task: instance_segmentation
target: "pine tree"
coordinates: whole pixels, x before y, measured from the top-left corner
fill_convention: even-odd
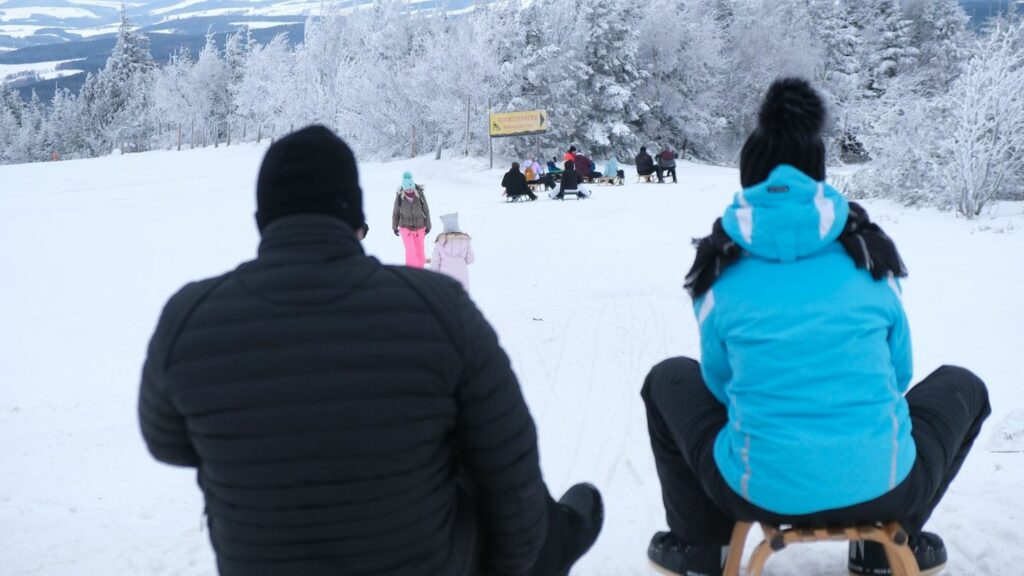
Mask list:
[[[14,154],[12,155],[17,162],[35,162],[47,160],[51,157],[52,149],[52,142],[46,129],[46,117],[43,105],[34,89],[29,100],[24,107],[18,132],[14,142]]]
[[[0,164],[16,162],[14,148],[15,138],[19,131],[24,108],[24,103],[15,89],[8,89],[6,83],[0,83]]]
[[[98,140],[93,143],[93,153],[100,153],[99,147],[105,147],[127,145],[132,148],[144,147],[143,139],[150,125],[149,84],[150,76],[155,66],[149,50],[148,38],[133,31],[124,5],[121,6],[121,21],[115,46],[103,70],[92,76],[88,76],[81,95],[90,122]]]
[[[851,10],[855,25],[859,28],[862,50],[862,65],[865,70],[864,88],[875,95],[885,92],[892,80],[899,74],[911,68],[917,62],[918,52],[911,44],[911,22],[904,18],[897,0],[865,0],[851,4]]]
[[[820,65],[817,80],[827,89],[835,94],[838,101],[844,101],[850,97],[858,82],[861,71],[858,59],[861,41],[846,4],[835,0],[808,0],[808,9],[813,27],[819,31],[819,35],[824,44],[824,57]]]
[[[919,52],[920,75],[928,90],[933,93],[943,93],[959,74],[968,55],[968,43],[970,36],[967,27],[970,18],[956,0],[922,0],[918,3],[916,12],[907,14],[912,20],[912,42]]]
[[[83,132],[84,128],[81,104],[78,97],[66,88],[57,89],[52,100],[47,128],[54,149],[62,159],[77,157],[88,148],[87,140]]]
[[[589,103],[583,130],[584,145],[601,158],[611,154],[627,158],[641,143],[637,128],[641,118],[651,108],[640,99],[642,82],[647,78],[638,65],[637,12],[628,9],[625,0],[594,0],[587,3],[583,24],[588,33],[582,54],[586,76],[577,89],[586,96]]]
[[[549,125],[548,132],[539,138],[543,150],[562,150],[582,140],[583,110],[581,103],[580,81],[586,76],[586,67],[578,51],[579,47],[573,39],[566,39],[566,31],[576,30],[577,12],[571,4],[555,4],[549,1],[536,3],[524,9],[521,15],[507,14],[506,19],[518,18],[523,33],[499,38],[497,50],[501,63],[501,83],[507,92],[498,96],[498,101],[506,103],[497,109],[518,110],[540,109],[546,111]],[[528,139],[512,138],[502,142],[512,155],[519,157],[534,150],[533,142]]]

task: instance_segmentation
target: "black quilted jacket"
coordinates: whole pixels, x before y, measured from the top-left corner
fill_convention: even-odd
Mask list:
[[[386,266],[364,254],[350,227],[329,216],[304,215],[282,218],[266,228],[257,258],[222,276],[186,285],[168,301],[151,342],[142,377],[139,411],[143,435],[152,454],[163,462],[197,468],[221,575],[455,575],[465,571],[468,548],[482,549],[483,573],[521,574],[533,563],[547,532],[546,492],[539,469],[535,430],[515,377],[491,327],[455,281],[434,272]],[[475,487],[481,544],[465,544],[454,519],[467,511],[457,503],[458,485],[464,478]]]

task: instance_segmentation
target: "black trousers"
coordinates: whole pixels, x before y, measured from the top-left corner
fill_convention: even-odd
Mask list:
[[[548,174],[541,177],[531,181],[526,182],[528,185],[539,184],[543,184],[546,190],[554,189],[555,185],[555,179],[552,175]]]
[[[583,535],[578,524],[571,520],[568,512],[548,495],[547,499],[548,515],[547,535],[541,550],[535,563],[525,576],[562,576],[581,556]],[[479,533],[480,519],[475,516],[480,512],[474,501],[473,489],[467,482],[463,482],[459,494],[460,504],[456,522],[456,542],[454,556],[470,560],[460,572],[461,576],[489,576],[488,572],[481,566],[481,556],[486,553],[482,548],[483,536]]]
[[[675,165],[670,167],[665,167],[661,168],[661,170],[665,176],[671,176],[674,184],[677,182],[676,169]]]
[[[648,176],[656,173],[659,182],[663,180],[663,170],[660,166],[656,166],[650,171],[642,173],[638,171],[638,176]]]
[[[987,389],[977,376],[962,367],[942,366],[906,393],[917,451],[916,460],[907,478],[889,493],[873,500],[848,507],[795,516],[781,515],[757,507],[732,490],[723,479],[713,458],[713,446],[718,433],[728,422],[726,408],[706,388],[697,362],[687,358],[672,358],[656,365],[647,377],[641,394],[646,405],[650,437],[662,490],[669,529],[679,540],[689,543],[727,543],[735,521],[740,520],[799,525],[835,525],[897,520],[910,533],[920,532],[955,477],[990,411]]]

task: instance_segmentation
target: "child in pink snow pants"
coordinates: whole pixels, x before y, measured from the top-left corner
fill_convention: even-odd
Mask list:
[[[424,244],[425,238],[431,228],[429,208],[423,192],[424,188],[414,183],[411,173],[407,171],[403,175],[402,184],[397,191],[393,211],[392,226],[394,234],[401,236],[405,250],[406,260],[406,265],[410,267],[423,268],[426,259]]]

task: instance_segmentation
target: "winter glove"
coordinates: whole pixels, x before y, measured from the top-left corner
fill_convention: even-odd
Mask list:
[[[431,228],[429,227],[428,226],[425,230],[425,234],[428,235],[430,234]]]
[[[395,236],[399,236],[399,230],[398,228],[394,228],[393,231]]]

